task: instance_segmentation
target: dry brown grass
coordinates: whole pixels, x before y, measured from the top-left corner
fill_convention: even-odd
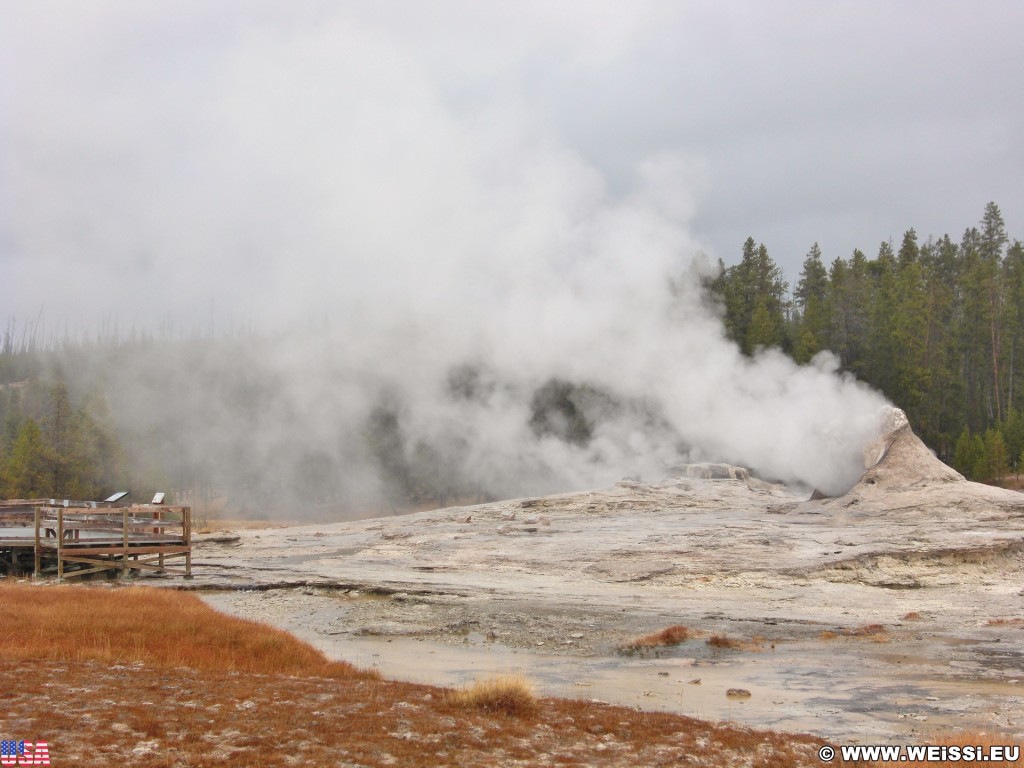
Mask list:
[[[716,634],[707,639],[706,644],[716,649],[741,649],[743,645],[742,641],[734,639],[722,634]]]
[[[1024,477],[1019,474],[1009,475],[1000,478],[999,485],[1008,489],[1020,491],[1024,491]]]
[[[829,630],[822,631],[818,634],[818,638],[822,640],[833,640],[840,637],[860,639],[865,639],[872,642],[885,643],[889,642],[891,638],[885,626],[877,623],[873,623],[842,630],[838,632]]]
[[[859,637],[871,636],[885,633],[886,629],[884,625],[874,623],[859,626],[845,631],[844,633],[846,636]]]
[[[677,646],[690,638],[693,633],[686,627],[681,625],[672,625],[658,632],[639,637],[621,645],[617,649],[619,653],[630,654],[660,648]]]
[[[7,660],[97,661],[107,664],[143,663],[161,668],[186,666],[204,670],[250,672],[287,675],[310,674],[334,678],[377,674],[373,672],[359,672],[347,663],[329,661],[323,654],[284,631],[254,622],[221,615],[193,595],[170,590],[142,587],[116,589],[58,585],[33,586],[0,584],[0,605],[4,606],[5,621],[0,622],[0,658]]]
[[[740,650],[750,652],[759,652],[763,651],[767,638],[758,635],[748,639],[743,639],[733,638],[723,634],[716,634],[707,639],[706,644],[715,650]],[[771,648],[775,649],[775,644],[771,643]]]
[[[222,766],[285,768],[297,765],[423,768],[551,765],[596,768],[668,765],[683,767],[745,765],[755,768],[821,768],[815,753],[820,740],[806,736],[753,730],[733,725],[715,724],[670,714],[570,700],[538,699],[536,714],[512,717],[455,706],[442,689],[387,681],[218,673],[193,669],[161,670],[143,666],[112,667],[94,662],[0,662],[0,680],[17,694],[6,699],[0,721],[17,725],[17,738],[48,741],[54,765],[99,768],[121,763],[136,768],[211,768]]]
[[[617,651],[621,654],[629,655],[653,651],[656,655],[660,649],[675,646],[695,637],[704,636],[704,632],[690,629],[681,625],[674,625],[658,632],[636,638],[625,644],[618,646]],[[746,640],[731,638],[723,634],[714,634],[704,642],[715,650],[730,650],[763,651],[768,639],[762,636],[756,636]],[[775,644],[771,642],[771,648],[775,649]]]
[[[923,619],[920,613],[916,611],[912,611],[905,614],[902,618],[903,621],[915,621]]]
[[[690,637],[690,631],[687,627],[680,625],[673,625],[661,631],[640,639],[643,644],[667,646],[672,646],[680,644],[685,641]]]
[[[986,626],[1007,626],[1024,627],[1024,618],[995,618],[993,619],[988,619],[985,623]]]
[[[448,698],[450,703],[457,707],[470,709],[485,713],[521,717],[535,715],[538,709],[538,701],[531,683],[524,677],[517,675],[504,675],[475,681],[466,687],[451,692]]]
[[[889,642],[890,638],[884,625],[873,623],[850,629],[844,631],[843,634],[848,637],[867,639],[871,641],[880,643]]]

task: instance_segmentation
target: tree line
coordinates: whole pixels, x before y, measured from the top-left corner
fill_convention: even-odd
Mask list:
[[[993,481],[1024,465],[1024,244],[1009,238],[999,206],[989,202],[978,226],[969,228],[957,242],[947,235],[922,242],[914,229],[906,230],[898,247],[883,241],[873,259],[856,249],[849,258],[837,257],[827,266],[817,243],[811,246],[792,292],[765,245],[747,238],[739,263],[722,269],[709,287],[721,306],[727,333],[748,356],[760,348],[776,346],[803,364],[825,349],[838,356],[842,369],[873,386],[906,411],[915,431],[939,456],[973,480]]]

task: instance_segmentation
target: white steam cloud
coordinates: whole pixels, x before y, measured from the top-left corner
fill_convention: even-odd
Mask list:
[[[639,162],[630,190],[612,190],[600,171],[563,143],[516,88],[457,88],[378,24],[321,8],[285,18],[278,11],[253,11],[245,24],[217,20],[203,3],[171,25],[131,4],[110,3],[102,15],[54,16],[49,3],[4,12],[25,34],[8,42],[0,67],[16,72],[0,134],[0,296],[10,317],[34,317],[41,306],[52,327],[104,324],[188,333],[254,327],[263,340],[244,355],[209,346],[159,360],[125,354],[112,372],[117,416],[139,432],[179,436],[177,450],[196,466],[243,456],[255,471],[320,458],[325,471],[350,475],[363,493],[373,488],[381,471],[356,444],[384,403],[405,455],[428,451],[432,466],[505,494],[599,485],[635,472],[650,476],[686,456],[747,464],[764,475],[839,493],[859,477],[861,448],[876,435],[882,397],[837,371],[827,353],[804,368],[771,351],[747,360],[729,341],[701,286],[711,272],[687,228],[705,182],[699,161],[674,153]],[[537,425],[538,391],[572,383],[579,424],[556,407]],[[240,375],[274,385],[241,403],[238,388],[217,385]],[[577,50],[573,66],[600,65]]]

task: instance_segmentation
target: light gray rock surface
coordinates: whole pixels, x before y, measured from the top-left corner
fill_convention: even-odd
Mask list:
[[[209,597],[218,607],[287,627],[329,649],[343,640],[370,636],[394,640],[412,635],[440,659],[443,645],[472,653],[516,649],[527,666],[601,664],[611,678],[616,664],[652,694],[634,703],[851,738],[899,739],[924,731],[965,725],[1024,734],[1024,495],[968,482],[934,457],[898,415],[890,432],[865,453],[875,463],[843,497],[808,501],[809,493],[758,480],[741,469],[685,469],[654,484],[627,480],[607,489],[353,522],[239,532],[237,541],[200,543],[195,554],[195,587],[237,590]],[[672,624],[683,624],[702,634],[659,658],[626,660],[614,653],[619,643]],[[678,696],[647,680],[655,664],[676,665],[660,678],[679,687],[679,665],[703,667],[686,673],[686,679],[701,677],[707,701],[692,709],[694,685]],[[702,638],[721,632],[745,642],[739,650],[714,653]],[[752,690],[750,701],[728,703],[717,685]],[[370,658],[381,652],[381,669],[388,675],[388,654],[359,645]],[[883,631],[863,634],[858,628],[881,623]],[[540,682],[561,675],[548,670]],[[405,659],[393,654],[393,669]]]

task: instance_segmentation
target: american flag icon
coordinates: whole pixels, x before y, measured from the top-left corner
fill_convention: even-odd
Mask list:
[[[49,757],[47,742],[27,742],[23,740],[1,740],[0,745],[0,766],[47,766],[51,765]]]

